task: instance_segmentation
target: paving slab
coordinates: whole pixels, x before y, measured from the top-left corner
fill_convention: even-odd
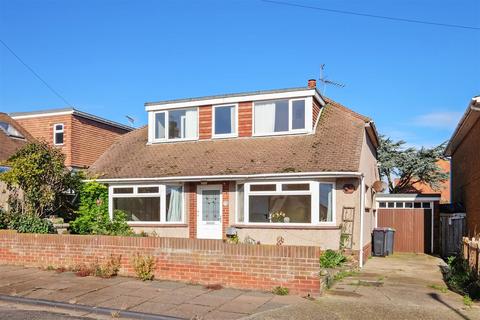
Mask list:
[[[148,301],[146,301],[130,309],[133,311],[148,313],[155,314],[166,314],[166,312],[171,310],[177,307],[179,305],[175,304],[163,303]]]
[[[243,313],[248,314],[252,313],[261,306],[271,300],[273,296],[265,297],[259,297],[251,295],[242,294],[238,297],[222,305],[218,310],[228,312]]]
[[[202,319],[208,313],[214,309],[214,307],[197,305],[189,304],[181,304],[174,308],[165,312],[165,315],[171,316],[188,319],[191,319],[195,317]]]
[[[198,296],[193,299],[188,301],[189,304],[195,304],[200,305],[217,307],[224,304],[229,301],[231,300],[231,298],[218,296],[219,295],[211,295],[207,293]]]
[[[98,305],[98,306],[103,307],[113,308],[117,309],[126,310],[139,305],[146,301],[147,301],[147,299],[139,297],[122,295],[123,296],[118,296],[104,301],[99,304]]]
[[[202,320],[217,320],[234,319],[238,319],[242,318],[246,316],[246,314],[238,313],[227,312],[215,310],[208,313],[203,316]]]

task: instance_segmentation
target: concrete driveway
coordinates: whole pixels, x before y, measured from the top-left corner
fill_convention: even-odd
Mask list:
[[[337,283],[326,294],[315,301],[307,301],[280,309],[253,315],[249,319],[345,319],[441,319],[480,319],[480,308],[478,304],[468,307],[464,305],[462,296],[447,290],[443,281],[440,266],[445,265],[441,259],[426,255],[401,254],[383,258],[371,258],[360,273],[352,277],[345,278]]]

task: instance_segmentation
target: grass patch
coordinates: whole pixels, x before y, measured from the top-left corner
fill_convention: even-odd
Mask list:
[[[463,301],[464,305],[468,307],[472,307],[473,306],[473,302],[472,297],[471,299],[469,295],[464,295],[463,297]]]
[[[433,285],[429,285],[428,287],[439,291],[442,293],[447,293],[448,291],[448,287],[447,287],[443,285],[431,284]]]
[[[289,289],[285,287],[280,286],[276,286],[272,291],[273,294],[278,295],[284,296],[289,294]]]
[[[356,286],[373,287],[379,287],[383,285],[383,282],[371,281],[366,281],[358,280],[355,282],[350,283],[350,285]]]
[[[357,271],[345,270],[343,271],[341,271],[334,275],[333,280],[335,281],[339,281],[344,279],[345,278],[357,275],[358,273]]]

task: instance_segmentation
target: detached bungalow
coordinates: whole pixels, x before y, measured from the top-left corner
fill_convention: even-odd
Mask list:
[[[129,223],[136,231],[155,232],[158,236],[211,239],[223,239],[234,234],[241,240],[271,244],[307,245],[333,249],[348,248],[361,259],[370,252],[371,231],[375,223],[373,183],[379,180],[376,157],[378,138],[373,121],[325,97],[316,89],[315,80],[309,80],[307,87],[233,94],[146,103],[149,125],[120,137],[91,167],[90,172],[98,176],[98,181],[109,185],[109,206],[111,216],[117,209],[127,212]]]

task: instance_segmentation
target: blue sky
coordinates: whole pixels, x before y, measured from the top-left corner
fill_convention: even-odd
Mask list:
[[[327,76],[346,85],[345,89],[327,87],[326,95],[361,113],[373,118],[381,132],[416,146],[437,144],[448,139],[472,96],[480,94],[480,30],[456,29],[328,13],[316,10],[278,5],[255,0],[233,1],[21,1],[0,0],[0,37],[28,64],[73,105],[81,110],[126,123],[125,114],[137,118],[137,125],[146,123],[143,102],[167,99],[256,90],[303,86],[309,78],[319,78],[319,64],[325,63]],[[397,0],[391,1],[285,0],[292,3],[366,13],[480,27],[480,2],[476,0]],[[53,94],[0,44],[0,111],[10,112],[62,107],[66,104]]]

